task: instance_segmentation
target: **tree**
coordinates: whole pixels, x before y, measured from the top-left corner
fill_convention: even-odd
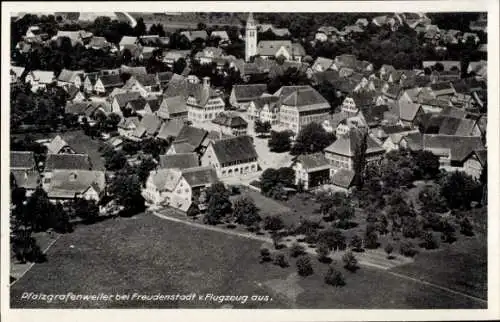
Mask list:
[[[271,234],[271,238],[273,242],[273,245],[275,249],[280,249],[280,247],[281,235],[279,234],[275,231],[274,230]]]
[[[414,217],[404,217],[402,220],[402,233],[404,237],[409,238],[416,238],[420,236],[421,232],[420,224],[418,220]]]
[[[311,262],[310,258],[306,255],[303,255],[298,258],[296,263],[297,269],[298,274],[303,277],[307,276],[312,275],[314,271]]]
[[[261,263],[266,262],[268,262],[272,260],[271,258],[271,254],[268,248],[263,248],[260,250],[261,262]]]
[[[137,174],[133,173],[133,169],[125,168],[115,173],[115,175],[110,184],[110,193],[116,200],[118,204],[124,207],[123,215],[133,215],[144,210],[145,201],[141,194],[142,184]]]
[[[394,249],[395,248],[391,245],[393,244],[388,243],[385,247],[384,249],[387,254],[387,258],[390,259],[391,259],[394,257],[391,255]]]
[[[419,192],[419,200],[422,204],[422,210],[427,211],[442,213],[447,210],[447,206],[446,199],[442,196],[440,187],[432,186],[427,186]]]
[[[11,191],[11,201],[13,205],[20,208],[27,199],[26,194],[26,189],[23,187],[14,187]]]
[[[332,266],[330,266],[325,276],[324,280],[326,284],[331,285],[337,287],[341,287],[345,285],[346,285],[346,283],[344,278],[341,272],[336,269]]]
[[[350,245],[353,249],[355,251],[360,252],[364,249],[362,249],[363,242],[361,238],[358,235],[354,235],[351,240]]]
[[[359,141],[355,148],[353,162],[353,169],[355,174],[354,181],[354,185],[357,187],[361,187],[363,183],[364,172],[366,164],[366,156],[368,133],[362,133]]]
[[[45,254],[41,250],[35,239],[31,236],[31,230],[27,229],[20,230],[14,230],[10,238],[13,251],[17,260],[21,263],[31,262],[38,263],[44,262],[47,260]]]
[[[261,189],[262,194],[269,197],[279,200],[283,200],[287,198],[285,188],[293,186],[295,181],[295,174],[294,170],[288,167],[284,167],[277,169],[269,168],[264,171],[260,177]]]
[[[478,187],[478,183],[470,176],[462,172],[456,171],[445,176],[444,176],[440,183],[442,197],[443,195],[446,200],[450,209],[455,209],[459,208],[466,209],[470,209],[471,202],[479,199],[477,195]]]
[[[346,244],[346,239],[345,237],[340,230],[332,228],[328,228],[324,230],[323,230],[318,233],[318,237],[317,239],[319,244],[323,244],[327,245],[329,249],[334,250],[341,250],[345,248]]]
[[[329,246],[324,243],[319,243],[316,248],[316,252],[318,256],[318,260],[321,262],[327,262],[329,258],[328,256],[330,252]]]
[[[355,272],[358,268],[359,270],[358,262],[354,255],[351,251],[347,251],[343,256],[342,259],[344,263],[344,268],[352,272]]]
[[[147,158],[147,157],[142,159],[140,164],[136,167],[136,173],[142,185],[142,187],[145,187],[146,182],[150,174],[150,172],[156,168],[157,164],[152,158]]]
[[[127,159],[125,154],[121,151],[114,151],[113,149],[113,152],[106,156],[104,156],[105,160],[105,165],[106,169],[110,171],[114,171],[122,169],[126,166],[127,162]]]
[[[403,243],[400,245],[400,252],[403,256],[408,257],[414,257],[418,252],[412,242],[408,241]]]
[[[300,130],[298,134],[295,142],[291,150],[292,155],[306,154],[313,153],[321,151],[335,141],[335,137],[333,133],[328,133],[319,123],[312,122],[307,125]]]
[[[256,120],[254,125],[255,127],[254,129],[257,134],[260,135],[267,133],[271,130],[271,125],[269,121],[263,122],[259,120]]]
[[[73,210],[74,216],[80,218],[87,223],[91,223],[95,222],[99,215],[99,208],[94,200],[88,200],[81,198],[76,198],[73,202],[72,206]]]
[[[255,204],[254,200],[248,196],[242,196],[237,199],[234,203],[234,208],[233,215],[235,219],[236,223],[245,225],[249,227],[261,220],[259,213],[259,210]]]
[[[466,236],[474,236],[473,227],[470,221],[467,217],[464,217],[460,222],[460,233]]]
[[[187,65],[186,61],[184,58],[180,58],[174,62],[173,65],[173,72],[180,75],[183,72]]]
[[[426,249],[435,249],[439,247],[439,245],[433,234],[430,232],[425,232],[423,238],[424,242],[423,243],[423,247]]]
[[[297,243],[294,243],[290,248],[290,256],[295,258],[296,257],[300,256],[304,254],[305,254],[305,248],[301,245]]]
[[[146,26],[142,17],[141,17],[137,19],[136,27],[135,25],[134,30],[134,35],[137,36],[142,36],[146,34]]]
[[[289,151],[291,148],[291,138],[293,135],[292,131],[286,130],[284,131],[271,131],[271,135],[269,141],[268,140],[268,145],[271,151],[279,153]]]
[[[284,228],[284,224],[282,218],[279,216],[268,216],[264,218],[264,228],[265,230],[276,231],[280,230]]]
[[[117,127],[121,120],[121,118],[118,114],[114,113],[110,113],[107,117],[106,122],[106,127],[108,131],[116,131],[117,129]]]
[[[439,161],[439,157],[431,152],[429,151],[424,150],[412,152],[412,156],[415,161],[416,167],[416,177],[426,180],[432,179],[436,177],[440,170],[439,169],[440,166]]]
[[[283,268],[288,267],[289,265],[287,260],[286,259],[285,255],[282,253],[277,253],[274,260],[274,264]]]
[[[219,223],[223,218],[231,212],[232,206],[229,198],[230,194],[222,182],[217,182],[208,188],[206,194],[208,198],[207,212],[204,217],[204,223],[211,225],[215,225]]]

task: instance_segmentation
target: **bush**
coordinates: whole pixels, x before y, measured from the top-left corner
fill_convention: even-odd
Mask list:
[[[456,235],[455,237],[454,229],[452,230],[446,230],[441,233],[441,240],[446,243],[450,243],[450,244],[456,241]]]
[[[344,278],[341,272],[337,270],[334,267],[330,266],[325,276],[324,280],[326,284],[331,285],[337,287],[341,287],[345,285],[346,285]]]
[[[272,260],[270,250],[266,248],[263,248],[260,250],[261,262],[268,262]]]
[[[361,252],[363,249],[362,250],[362,245],[363,241],[362,240],[358,235],[354,235],[351,240],[350,245],[353,249],[353,250],[357,252]]]
[[[318,260],[321,262],[327,262],[329,259],[328,255],[329,255],[330,250],[328,246],[326,244],[322,243],[320,244],[318,244],[316,248],[316,252],[318,256]]]
[[[282,253],[280,253],[276,255],[273,262],[274,264],[283,268],[288,267],[289,265],[287,260],[286,259],[285,255]]]
[[[416,248],[413,243],[408,241],[401,244],[400,248],[400,252],[403,256],[408,257],[414,257],[417,253],[418,255],[418,251]]]
[[[301,276],[308,276],[313,274],[313,269],[310,258],[306,255],[301,255],[298,259],[296,263],[297,269],[298,274]]]
[[[392,259],[394,257],[391,255],[394,249],[394,247],[390,243],[386,245],[384,249],[388,256],[387,257],[388,259]]]
[[[460,222],[460,233],[466,236],[474,236],[473,228],[471,223],[467,217],[464,217]]]
[[[358,262],[354,255],[351,251],[347,251],[343,256],[342,259],[344,263],[344,268],[352,272],[355,272],[358,268],[359,270]]]
[[[239,186],[231,186],[231,194],[233,195],[237,195],[241,194],[241,190]]]
[[[372,232],[368,232],[365,238],[365,248],[370,249],[377,249],[379,246],[378,240],[378,236],[376,232],[374,231],[370,231]]]
[[[284,228],[284,224],[282,219],[278,216],[268,216],[264,218],[264,229],[267,230],[276,231],[281,229]]]
[[[430,232],[426,232],[423,237],[424,241],[422,245],[425,249],[435,249],[439,248],[439,245],[436,239],[432,233]]]
[[[305,248],[301,245],[297,244],[299,243],[295,243],[291,246],[290,251],[290,256],[295,258],[296,257],[300,256],[304,254],[305,254]]]

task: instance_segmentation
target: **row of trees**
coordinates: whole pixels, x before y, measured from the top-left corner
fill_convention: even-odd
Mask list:
[[[268,144],[271,151],[276,152],[284,152],[289,151],[293,155],[309,154],[323,151],[327,147],[334,142],[336,138],[334,134],[326,131],[319,123],[312,122],[300,130],[293,144],[292,145],[291,138],[294,134],[294,133],[288,130],[282,131],[271,131],[271,135]]]

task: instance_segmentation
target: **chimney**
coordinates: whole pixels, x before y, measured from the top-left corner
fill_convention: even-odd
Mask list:
[[[210,86],[210,77],[203,77],[203,87],[205,88],[209,88]]]

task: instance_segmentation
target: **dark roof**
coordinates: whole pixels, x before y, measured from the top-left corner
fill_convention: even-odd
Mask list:
[[[432,83],[430,86],[433,91],[439,91],[449,89],[453,89],[453,88],[450,82],[440,82],[438,83]]]
[[[14,178],[15,186],[20,187],[27,189],[36,189],[39,183],[40,176],[37,170],[11,170],[11,174],[12,174]]]
[[[359,94],[349,95],[354,101],[355,103],[357,108],[360,108],[374,105],[374,99],[373,95]]]
[[[332,183],[337,186],[344,188],[350,188],[353,182],[355,174],[354,171],[346,169],[338,169],[334,174],[332,178]]]
[[[195,127],[188,125],[184,125],[184,126],[180,131],[175,141],[175,143],[187,143],[196,148],[199,147],[207,135],[208,133],[206,130]]]
[[[160,168],[175,168],[182,169],[195,167],[199,166],[199,162],[198,157],[196,153],[176,153],[178,154],[162,155],[160,157]]]
[[[277,108],[277,106],[279,102],[279,97],[270,95],[268,96],[262,96],[258,98],[253,101],[257,109],[260,109],[264,107],[264,105],[269,104],[269,108],[272,110],[273,108]]]
[[[153,113],[157,111],[159,109],[161,101],[161,97],[149,97],[151,98],[146,98],[146,101],[150,108]]]
[[[124,84],[120,76],[121,75],[105,75],[99,77],[104,87],[119,87],[124,85]]]
[[[132,92],[129,92],[119,93],[114,96],[114,98],[117,102],[120,108],[121,108],[125,107],[128,102],[135,100],[140,98],[141,96],[140,92],[134,92],[136,91]]]
[[[166,140],[170,137],[177,137],[184,125],[184,124],[183,120],[178,119],[174,119],[164,122],[162,125],[157,136],[157,138]]]
[[[161,72],[157,73],[157,77],[160,83],[166,83],[170,81],[173,75],[173,73],[168,71],[166,72]]]
[[[229,114],[221,113],[216,118],[211,121],[215,124],[216,124],[233,128],[247,127],[249,123],[245,121],[241,116],[237,115],[233,115]]]
[[[381,122],[384,118],[384,116],[385,112],[389,111],[389,107],[386,105],[379,105],[377,106],[363,107],[362,106],[361,111],[365,119],[368,124],[371,124],[375,122]]]
[[[285,96],[282,102],[283,105],[293,106],[298,108],[300,112],[301,111],[310,107],[324,108],[328,108],[331,106],[326,99],[318,92],[313,88],[309,86],[305,88],[300,88],[295,90],[287,96]]]
[[[215,183],[217,180],[217,176],[216,172],[214,168],[209,166],[210,167],[198,167],[183,169],[182,171],[182,175],[187,182],[188,182],[191,187],[203,186]]]
[[[157,81],[156,76],[155,74],[145,74],[147,75],[142,74],[138,74],[133,76],[137,81],[139,83],[144,86],[152,86],[157,85]]]
[[[130,100],[126,105],[127,106],[134,111],[139,111],[144,109],[146,102],[146,101],[142,96],[135,99]]]
[[[219,162],[223,164],[235,162],[240,161],[244,162],[250,160],[257,159],[258,157],[257,153],[253,144],[252,138],[248,136],[239,136],[237,137],[229,138],[216,141],[210,143],[213,145],[214,151],[216,155]]]
[[[65,108],[64,112],[67,114],[73,114],[82,115],[93,105],[88,102],[75,102],[73,103],[68,101],[65,106]]]
[[[197,102],[198,106],[205,106],[208,102],[210,98],[219,97],[221,97],[221,94],[216,92],[213,88],[200,83],[198,84],[187,83],[187,90],[188,96],[190,96],[194,97]]]
[[[175,96],[171,97],[164,97],[163,100],[160,105],[161,108],[158,111],[158,115],[161,117],[166,118],[170,118],[173,114],[186,113],[187,111],[187,107],[185,98],[181,96]]]
[[[10,154],[10,168],[13,169],[31,169],[35,167],[36,163],[35,164],[34,152],[30,151],[11,151]]]
[[[301,163],[303,167],[307,170],[311,170],[312,171],[318,169],[328,168],[330,167],[330,163],[329,162],[326,158],[323,153],[314,153],[316,154],[311,154],[301,155],[297,156],[296,161]]]
[[[413,130],[411,129],[413,128],[409,127],[398,125],[385,125],[381,126],[381,128],[387,135],[409,131]]]
[[[440,150],[450,150],[450,157],[452,161],[463,161],[472,151],[484,149],[484,146],[480,137],[460,136],[451,135],[431,134],[425,134],[423,137],[423,148],[427,150],[433,151]]]
[[[56,169],[61,169],[90,170],[92,167],[90,159],[87,154],[48,154],[45,166],[45,171],[48,171]]]
[[[267,85],[265,84],[251,84],[249,85],[234,85],[233,87],[233,91],[237,100],[240,101],[249,101],[256,98],[260,97],[261,95],[267,91]]]

